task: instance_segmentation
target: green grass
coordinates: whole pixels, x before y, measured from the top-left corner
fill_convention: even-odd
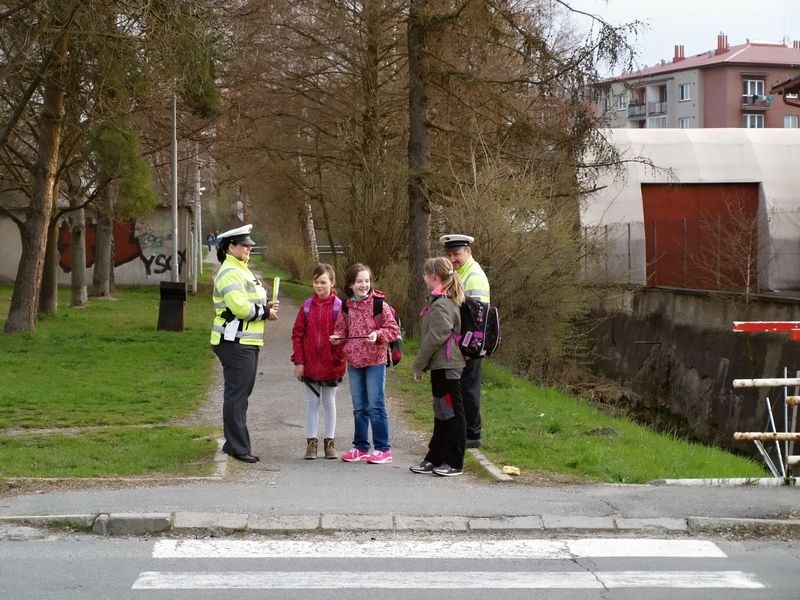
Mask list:
[[[209,346],[210,309],[209,274],[203,280],[196,296],[188,295],[184,332],[156,330],[160,300],[158,288],[119,288],[112,299],[94,299],[84,308],[69,308],[69,289],[60,289],[58,312],[40,317],[35,334],[0,335],[0,368],[3,384],[0,388],[0,429],[23,430],[0,438],[0,476],[71,477],[133,475],[210,475],[218,428],[162,426],[169,421],[192,414],[203,402],[212,379],[215,358]],[[11,294],[10,286],[0,286],[0,316],[6,317]],[[62,428],[89,428],[67,433],[23,431]],[[142,425],[161,425],[145,429]]]
[[[509,374],[489,360],[484,360],[481,406],[484,433],[481,450],[497,464],[519,467],[523,473],[556,478],[567,476],[590,481],[637,483],[666,478],[742,478],[769,476],[760,464],[717,448],[686,442],[670,435],[655,432],[628,419],[611,416],[586,401],[572,397],[556,389],[539,387]],[[428,377],[422,385],[410,383],[410,366],[417,345],[412,339],[406,342],[407,360],[398,365],[394,380],[397,393],[412,400],[405,402],[407,415],[419,428],[430,430],[432,426]],[[603,431],[617,435],[597,435]]]
[[[210,458],[217,446],[213,441],[219,430],[211,427],[191,427],[159,426],[152,428],[114,428],[84,431],[76,434],[63,433],[0,438],[0,460],[2,475],[6,477],[89,477],[161,475],[192,476],[211,475],[213,470]]]
[[[11,430],[0,436],[0,476],[69,477],[188,475],[210,474],[219,428],[170,425],[173,420],[189,415],[202,404],[211,381],[215,358],[209,346],[210,314],[210,273],[205,273],[198,293],[187,298],[185,330],[181,332],[158,331],[159,288],[118,289],[113,300],[93,300],[83,309],[69,308],[69,290],[60,290],[60,309],[54,314],[41,317],[36,334],[0,335],[0,430]],[[759,477],[768,475],[759,463],[717,449],[659,434],[625,419],[612,417],[583,400],[515,378],[489,360],[484,362],[482,409],[485,430],[482,451],[497,464],[516,466],[526,475],[578,478],[582,480],[635,483],[664,478]],[[428,433],[432,427],[428,380],[416,385],[409,374],[417,343],[410,339],[406,341],[406,358],[388,379],[388,396],[401,400],[406,418],[415,428]],[[308,283],[289,281],[287,274],[255,260],[254,265],[269,289],[275,276],[281,277],[281,291],[297,303],[313,293]],[[6,318],[11,291],[10,286],[0,286],[0,318]],[[602,429],[613,430],[614,436],[591,434]]]

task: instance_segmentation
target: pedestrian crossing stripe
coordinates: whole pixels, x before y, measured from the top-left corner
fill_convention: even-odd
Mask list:
[[[364,571],[352,572],[330,571],[287,571],[279,572],[237,571],[211,572],[151,571],[142,573],[131,588],[136,590],[282,589],[294,589],[597,589],[626,588],[759,589],[765,587],[751,574],[738,571],[660,571],[541,572],[411,571],[407,572],[389,571]]]
[[[445,557],[455,559],[530,559],[619,558],[725,558],[726,554],[713,542],[702,540],[691,540],[590,538],[569,540],[545,540],[541,539],[461,541],[330,541],[326,540],[306,541],[271,540],[159,540],[154,544],[153,558],[346,558],[356,556],[382,556],[388,558],[424,559]]]

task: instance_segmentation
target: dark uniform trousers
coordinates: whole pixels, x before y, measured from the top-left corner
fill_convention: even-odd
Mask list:
[[[480,408],[481,378],[481,370],[482,358],[467,360],[465,368],[463,369],[461,381],[461,389],[463,400],[466,423],[466,436],[467,440],[480,440],[482,427]]]
[[[212,348],[223,366],[224,386],[223,415],[223,426],[225,441],[222,452],[232,455],[251,454],[250,438],[246,423],[249,396],[254,388],[260,346],[223,341]]]

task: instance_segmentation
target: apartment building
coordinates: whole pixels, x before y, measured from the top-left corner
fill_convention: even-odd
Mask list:
[[[800,75],[800,42],[795,41],[792,46],[757,41],[729,47],[727,36],[721,33],[717,38],[716,48],[693,56],[685,56],[683,45],[675,45],[673,60],[606,80],[599,84],[598,111],[607,118],[609,128],[798,128],[800,124],[800,107],[786,104],[783,99],[770,93],[774,86]],[[787,94],[789,100],[797,95]]]

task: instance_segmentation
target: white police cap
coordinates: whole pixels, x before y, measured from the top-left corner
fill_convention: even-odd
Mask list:
[[[249,236],[252,229],[252,224],[248,224],[243,226],[223,232],[218,237],[219,242],[229,242],[238,245],[253,246],[257,245]]]
[[[446,234],[439,238],[440,243],[447,249],[455,248],[463,246],[468,246],[474,241],[474,237],[460,234]]]

